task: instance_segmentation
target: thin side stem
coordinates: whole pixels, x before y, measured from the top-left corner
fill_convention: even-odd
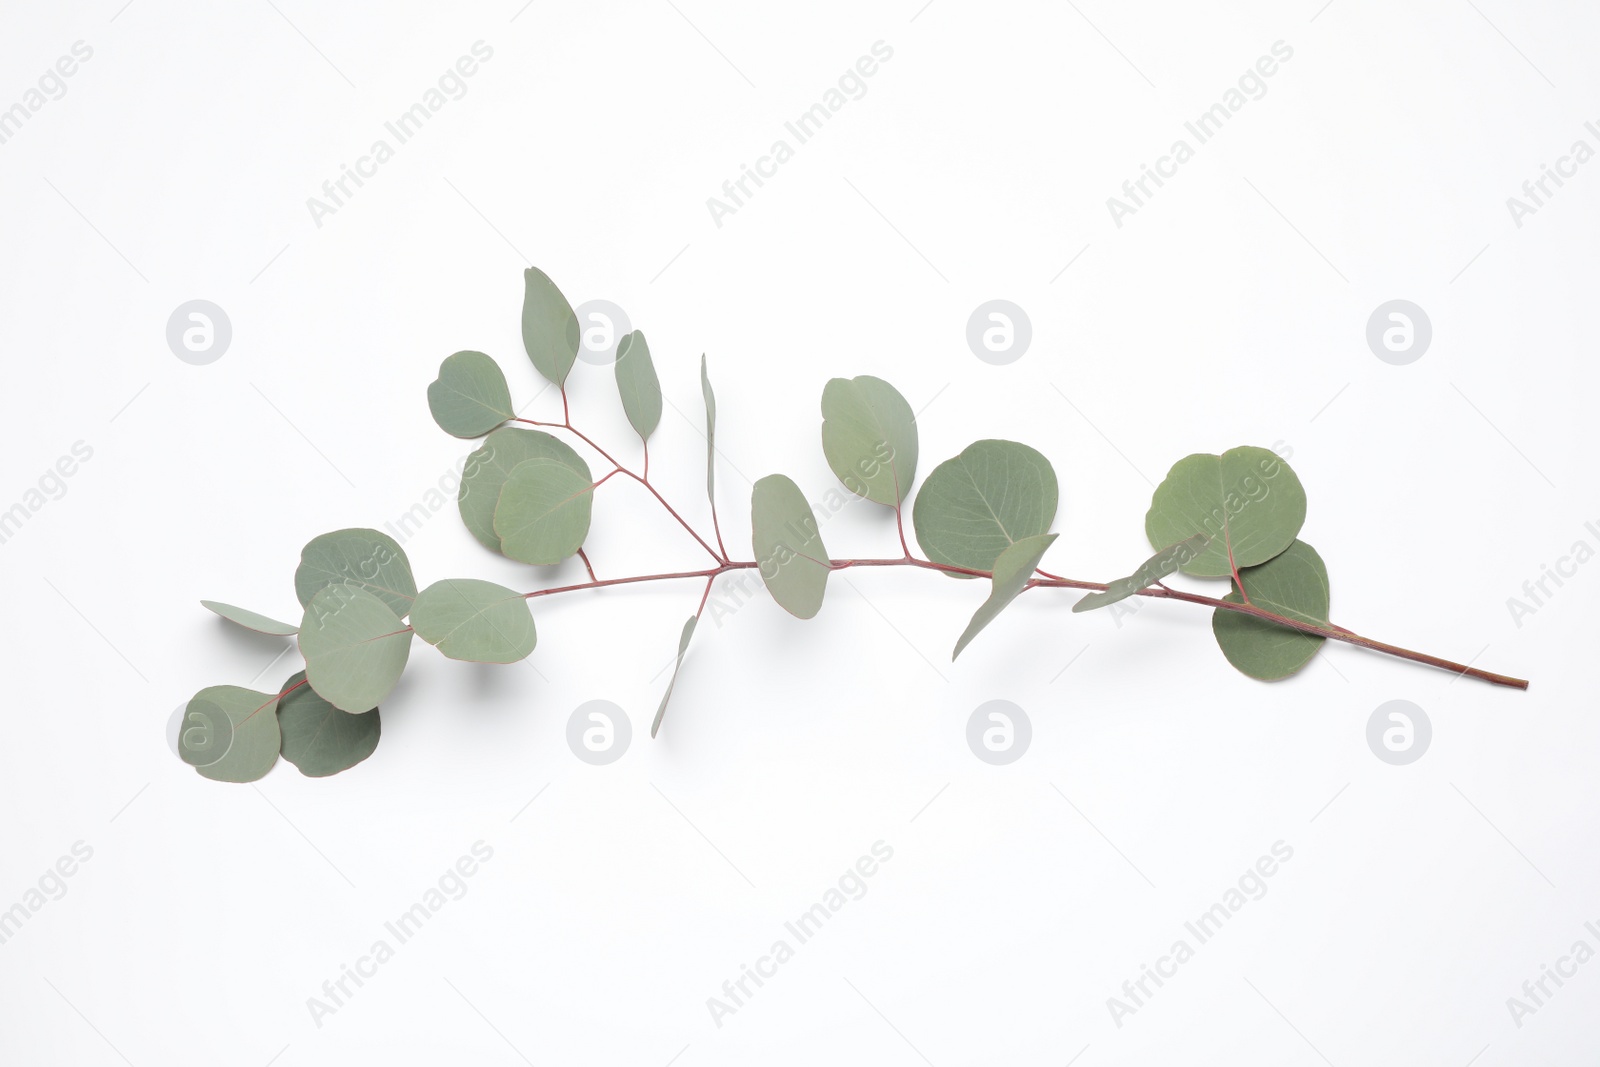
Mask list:
[[[589,437],[567,421],[562,423],[545,422],[517,417],[513,421],[539,427],[566,430],[585,443],[615,468],[612,473],[621,473],[631,478],[646,488],[669,514],[718,562],[726,561],[726,552],[718,553],[701,536],[664,498],[647,478],[625,467]],[[715,523],[715,511],[713,507],[713,518]]]

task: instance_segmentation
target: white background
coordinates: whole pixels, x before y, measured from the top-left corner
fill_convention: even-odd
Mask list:
[[[1518,1027],[1505,1003],[1600,921],[1593,659],[1599,567],[1584,567],[1519,627],[1505,604],[1600,521],[1591,472],[1597,164],[1584,169],[1518,229],[1505,203],[1600,117],[1593,57],[1600,16],[1575,3],[1445,0],[1206,4],[816,3],[779,12],[712,0],[474,4],[27,0],[0,12],[0,107],[10,106],[80,39],[94,55],[0,151],[5,509],[81,440],[94,455],[0,550],[10,696],[0,757],[0,909],[16,904],[78,840],[94,855],[0,952],[0,1060],[18,1064],[611,1063],[1441,1064],[1593,1063],[1600,962],[1590,962]],[[164,733],[173,709],[206,684],[276,686],[297,667],[282,642],[235,631],[196,605],[205,596],[292,618],[298,547],[320,531],[397,521],[470,450],[432,425],[423,394],[444,355],[468,347],[495,354],[535,418],[557,414],[519,346],[520,268],[545,268],[574,300],[611,299],[648,331],[669,404],[651,455],[661,490],[707,532],[697,359],[707,352],[721,407],[720,513],[731,550],[749,558],[749,481],[782,470],[818,501],[835,484],[818,448],[818,397],[829,376],[876,373],[922,410],[922,474],[976,437],[1016,437],[1052,457],[1063,487],[1050,570],[1106,580],[1142,561],[1150,485],[1186,453],[1284,442],[1310,497],[1305,534],[1330,565],[1336,621],[1365,634],[1534,680],[1522,695],[1338,645],[1289,682],[1253,683],[1225,664],[1202,608],[1149,602],[1132,618],[1069,614],[1070,593],[1029,593],[952,665],[948,652],[984,590],[915,571],[842,572],[817,620],[800,624],[762,596],[701,625],[660,741],[646,731],[697,583],[668,583],[536,601],[540,643],[529,664],[492,669],[448,662],[419,642],[373,758],[341,778],[306,780],[285,762],[257,787],[209,783],[174,758]],[[635,484],[602,489],[588,549],[602,577],[705,565],[705,555]],[[868,888],[719,1028],[705,1005],[879,839],[895,850]],[[1294,56],[1190,163],[1119,229],[1105,204],[1281,39]],[[894,56],[796,157],[718,228],[705,205],[881,39]],[[480,839],[495,851],[467,887],[319,1028],[306,1005]],[[494,58],[338,212],[315,225],[306,204],[481,39]],[[1106,1005],[1280,839],[1294,859],[1120,1028]],[[447,506],[404,544],[420,581],[472,575],[532,589],[582,572],[536,573],[482,551]],[[635,743],[615,765],[588,767],[566,748],[567,717],[590,698],[627,708]],[[964,740],[971,710],[998,697],[1027,709],[1033,746],[1007,768],[980,763]],[[997,296],[1027,309],[1034,342],[1011,366],[981,363],[963,336],[972,309]],[[1435,340],[1416,364],[1388,366],[1366,347],[1367,316],[1396,297],[1427,309]],[[1387,699],[1416,701],[1435,728],[1422,760],[1394,768],[1367,749],[1367,717]],[[235,335],[220,361],[191,367],[167,349],[167,316],[196,297],[224,307]],[[608,371],[579,364],[573,417],[635,461]],[[833,556],[895,554],[888,512],[862,502],[823,523]]]

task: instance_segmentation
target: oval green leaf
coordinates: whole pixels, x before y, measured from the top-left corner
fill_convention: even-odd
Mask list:
[[[641,438],[648,439],[659,424],[663,406],[662,392],[643,331],[633,331],[623,337],[618,347],[615,363],[615,376],[625,413],[630,423]]]
[[[698,616],[691,616],[686,622],[682,629],[672,676],[662,698],[651,727],[651,738],[656,737],[662,723],[667,706],[673,693],[686,651],[696,627]]]
[[[525,293],[522,314],[522,331],[525,348],[531,361],[539,372],[550,381],[562,386],[573,367],[580,344],[579,323],[571,305],[552,280],[538,268],[530,267],[525,270]]]
[[[224,754],[214,761],[196,767],[199,774],[211,780],[235,783],[255,782],[265,776],[275,764],[279,755],[280,735],[274,709],[279,698],[277,693],[265,693],[234,686],[216,686],[201,690],[190,703],[189,712],[204,711],[206,705],[225,714],[230,725],[231,739]],[[185,732],[180,733],[180,755],[184,752],[184,736],[196,725],[186,712]]]
[[[956,659],[973,638],[991,622],[1023,591],[1045,553],[1058,535],[1047,534],[1022,539],[1004,549],[994,563],[991,593],[975,614],[953,650],[952,660]]]
[[[1199,533],[1209,537],[1209,545],[1180,568],[1186,574],[1204,577],[1230,577],[1233,567],[1243,568],[1263,564],[1285,550],[1295,539],[1306,517],[1306,495],[1297,476],[1282,458],[1267,449],[1245,445],[1220,454],[1195,454],[1178,461],[1155,491],[1145,525],[1151,546],[1169,546]]]
[[[376,530],[358,528],[335,531],[318,536],[305,545],[294,580],[297,597],[303,607],[308,607],[316,594],[325,587],[337,584],[371,593],[388,605],[396,616],[403,616],[409,611],[417,589],[407,557],[394,539]]]
[[[414,633],[383,599],[354,586],[330,585],[317,592],[306,609],[299,636],[299,647],[306,661],[308,680],[317,693],[343,711],[359,714],[377,706],[390,692],[404,671]]]
[[[448,433],[459,438],[478,438],[514,416],[511,398],[505,377],[495,361],[483,352],[460,351],[446,358],[441,364],[437,379],[428,386],[427,394],[430,410],[437,424]]]
[[[850,492],[886,506],[897,507],[907,498],[914,478],[918,455],[918,437],[913,410],[900,393],[886,381],[869,375],[850,379],[834,378],[826,384],[821,400],[823,450],[830,467]]]
[[[504,485],[512,470],[521,463],[536,458],[552,459],[570,467],[586,482],[592,482],[589,466],[571,447],[548,433],[516,427],[502,427],[489,434],[482,446],[469,455],[463,469],[457,504],[464,524],[479,542],[496,552],[502,551],[502,541],[494,529],[494,514]]]
[[[320,696],[306,681],[306,672],[298,672],[284,684],[285,695],[278,701],[277,719],[281,731],[281,754],[307,777],[326,777],[349,769],[370,756],[380,740],[381,726],[379,709],[375,707],[356,715],[339,709]]]
[[[547,565],[558,563],[577,552],[587,535],[591,519],[594,483],[562,462],[545,458],[536,458],[519,463],[507,478],[494,514],[494,528],[502,543],[502,550],[508,557],[528,564]]]
[[[916,538],[930,561],[989,573],[1001,553],[1013,543],[1046,533],[1055,518],[1058,502],[1058,483],[1051,464],[1041,453],[1025,445],[1003,440],[979,440],[931,471],[916,498],[913,515]]]
[[[755,482],[752,495],[753,549],[762,580],[779,605],[801,619],[811,619],[820,610],[831,565],[810,505],[795,483],[784,475],[770,475]]]
[[[1240,576],[1251,604],[1294,621],[1328,627],[1330,596],[1327,570],[1318,553],[1307,543],[1297,540],[1268,562],[1242,570]],[[1215,608],[1213,620],[1214,635],[1228,661],[1245,675],[1268,682],[1290,676],[1305,666],[1323,645],[1325,638],[1244,614]],[[1223,599],[1236,603],[1243,603],[1237,587]]]
[[[200,600],[203,606],[221,617],[242,627],[261,633],[276,636],[291,636],[299,632],[296,625],[278,621],[252,611],[223,603],[205,600]]]
[[[1132,596],[1168,576],[1205,548],[1209,541],[1205,534],[1197,534],[1192,537],[1164,549],[1147,560],[1132,575],[1112,581],[1104,592],[1092,592],[1080,599],[1073,607],[1073,612],[1079,613],[1107,606]]]
[[[436,582],[420,593],[412,610],[411,621],[418,636],[452,659],[488,663],[510,663],[525,658],[535,648],[536,636],[534,621],[525,596],[503,586],[474,579],[454,579]]]

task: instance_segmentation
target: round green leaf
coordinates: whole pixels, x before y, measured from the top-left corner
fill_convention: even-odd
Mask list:
[[[407,663],[413,632],[381,598],[354,586],[331,585],[317,592],[306,609],[298,644],[306,662],[310,685],[325,699],[346,712],[361,713],[377,706],[397,682]]]
[[[278,621],[252,611],[224,603],[202,600],[201,605],[219,616],[240,626],[261,633],[276,636],[291,636],[299,632],[296,625]]]
[[[1328,627],[1330,599],[1328,575],[1324,562],[1310,545],[1297,540],[1268,562],[1242,570],[1240,576],[1251,604],[1298,622]],[[1228,661],[1245,675],[1262,680],[1275,680],[1294,674],[1311,660],[1326,638],[1235,612],[1215,608],[1212,625],[1215,637]],[[1244,603],[1236,588],[1223,599],[1236,603]]]
[[[979,632],[983,629],[1026,588],[1044,554],[1059,535],[1047,534],[1023,539],[1007,547],[996,560],[993,569],[991,593],[975,614],[954,648],[952,656],[953,661]]]
[[[504,375],[496,362],[486,354],[474,351],[460,351],[446,358],[441,364],[438,378],[429,385],[427,392],[430,410],[437,424],[448,433],[459,438],[478,438],[515,415]]]
[[[321,535],[308,542],[302,551],[301,561],[295,575],[295,590],[302,607],[309,606],[314,596],[325,587],[337,584],[371,593],[388,605],[396,616],[403,616],[409,611],[417,590],[408,560],[398,543],[386,534],[370,529],[346,529]]]
[[[852,493],[895,508],[907,498],[913,481],[918,457],[918,438],[914,414],[909,404],[891,384],[876,377],[860,376],[852,379],[834,378],[826,384],[822,397],[822,444],[829,466]]]
[[[211,780],[236,783],[254,782],[265,776],[275,764],[279,755],[280,735],[274,709],[279,696],[232,686],[216,686],[201,690],[190,703],[185,716],[184,730],[180,734],[180,755],[184,753],[198,724],[194,715],[213,714],[219,710],[227,717],[231,734],[231,741],[219,759],[196,767],[199,774]]]
[[[534,621],[525,595],[493,583],[472,579],[454,579],[436,582],[420,593],[412,610],[411,621],[418,636],[452,659],[489,663],[510,663],[525,658],[535,647],[536,637]]]
[[[552,459],[569,466],[586,482],[592,482],[589,466],[570,446],[547,433],[515,427],[502,427],[489,434],[482,446],[469,455],[463,470],[458,499],[458,506],[464,523],[478,541],[496,552],[502,551],[501,539],[494,529],[494,515],[503,487],[511,471],[520,463],[537,458]]]
[[[762,580],[779,605],[799,618],[810,619],[820,610],[831,565],[810,505],[795,483],[784,475],[770,475],[755,482],[752,497],[753,548]]]
[[[988,572],[1005,548],[1021,540],[1047,533],[1054,519],[1058,503],[1058,483],[1052,467],[1043,455],[1026,445],[1002,440],[980,440],[935,468],[926,479],[913,507],[915,535],[929,561]]]
[[[525,270],[525,294],[522,315],[522,334],[528,356],[538,371],[554,384],[563,385],[573,366],[580,344],[579,322],[569,302],[549,277],[537,268],[530,267]]]
[[[661,389],[644,334],[640,331],[634,331],[622,337],[615,362],[615,376],[625,413],[630,423],[642,438],[647,439],[659,425],[663,404]]]
[[[210,699],[197,695],[188,702],[180,722],[178,738],[178,754],[184,762],[196,767],[208,766],[217,762],[225,756],[232,742],[233,734],[232,722],[223,708]]]
[[[519,463],[507,478],[494,514],[494,527],[502,542],[502,551],[512,559],[531,564],[546,565],[558,563],[574,554],[582,545],[590,526],[594,485],[589,479],[558,460],[536,458]]]
[[[379,742],[381,730],[379,709],[375,707],[356,715],[336,708],[307,684],[305,671],[288,679],[283,688],[287,693],[279,700],[277,716],[282,737],[281,754],[308,777],[325,777],[347,770],[369,757]]]
[[[1145,525],[1151,545],[1161,549],[1202,533],[1209,539],[1207,546],[1181,566],[1182,573],[1205,577],[1230,577],[1233,565],[1241,568],[1263,564],[1286,549],[1298,534],[1306,514],[1306,497],[1299,479],[1284,460],[1268,449],[1246,446],[1228,450],[1221,455],[1195,454],[1178,461],[1155,491]]]

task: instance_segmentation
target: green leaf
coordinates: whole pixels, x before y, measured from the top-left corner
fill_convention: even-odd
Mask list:
[[[522,333],[527,354],[538,371],[554,384],[563,385],[575,362],[580,343],[579,322],[569,302],[549,277],[537,268],[530,267],[525,270],[525,294],[522,315]]]
[[[753,548],[762,580],[780,606],[801,619],[811,619],[820,610],[831,566],[812,509],[796,484],[785,475],[770,475],[755,482],[752,495]]]
[[[684,625],[681,632],[677,655],[671,679],[658,707],[651,729],[651,738],[655,737],[660,729],[667,706],[673,693],[686,651],[696,626],[698,616],[691,616]]]
[[[876,377],[860,376],[853,379],[834,378],[826,384],[822,397],[822,444],[828,464],[850,492],[886,506],[897,507],[907,498],[914,478],[918,454],[918,437],[914,414],[909,404],[891,384]]]
[[[221,617],[242,627],[265,634],[276,636],[291,636],[298,633],[298,627],[292,624],[281,622],[249,610],[223,603],[205,600],[200,600],[203,606]]]
[[[502,551],[501,539],[494,529],[494,514],[504,485],[511,471],[522,462],[540,457],[555,460],[573,469],[586,483],[593,481],[588,465],[570,446],[547,433],[515,427],[503,427],[491,433],[480,448],[469,454],[463,470],[457,505],[464,523],[478,541],[496,552]]]
[[[506,379],[497,363],[486,354],[474,351],[460,351],[446,358],[441,364],[438,378],[428,386],[427,394],[430,410],[437,424],[448,433],[459,438],[478,438],[515,415]]]
[[[298,672],[284,684],[285,695],[278,701],[277,717],[282,737],[281,754],[307,777],[326,777],[349,769],[370,756],[380,740],[381,726],[379,709],[375,707],[357,714],[342,711],[323,698],[305,682],[306,672]]]
[[[502,540],[502,551],[511,558],[528,564],[547,565],[558,563],[577,552],[588,533],[591,518],[594,483],[561,461],[537,457],[518,464],[507,479],[494,514],[495,530]]]
[[[706,357],[702,353],[701,380],[706,417],[707,461],[707,487],[708,499],[715,509],[714,483],[715,479],[715,444],[716,406],[714,394],[708,376]]]
[[[1043,556],[1058,534],[1045,534],[1026,538],[1010,545],[1000,553],[993,566],[992,588],[989,596],[976,612],[955,646],[952,656],[953,661],[982,629],[991,622],[1023,591]]]
[[[436,582],[420,593],[412,610],[411,621],[418,636],[452,659],[489,663],[510,663],[525,658],[535,647],[536,637],[534,622],[525,595],[499,585],[474,579],[455,579]]]
[[[1198,534],[1164,549],[1148,559],[1132,575],[1112,581],[1104,592],[1092,592],[1080,599],[1071,609],[1076,613],[1104,607],[1132,596],[1168,576],[1205,548],[1209,540],[1205,534]]]
[[[1054,520],[1058,502],[1058,482],[1048,459],[1027,445],[1001,440],[979,440],[932,470],[917,496],[912,514],[916,536],[927,557],[933,562],[987,572],[992,570],[998,557],[1010,544],[1046,533]]]
[[[1297,540],[1268,562],[1242,570],[1240,576],[1250,604],[1295,621],[1329,627],[1329,579],[1324,562],[1310,545]],[[1228,662],[1248,676],[1267,681],[1284,678],[1297,672],[1318,652],[1325,638],[1236,612],[1215,608],[1212,631]],[[1233,603],[1244,603],[1237,587],[1223,599]]]
[[[414,633],[381,598],[354,586],[330,585],[315,594],[307,608],[299,637],[299,647],[306,660],[310,685],[325,699],[346,712],[361,713],[377,706],[396,684],[406,665]]]
[[[232,721],[222,707],[207,697],[198,694],[188,702],[181,718],[178,737],[178,753],[183,762],[196,767],[208,766],[221,760],[230,748],[233,737]]]
[[[663,406],[661,389],[644,334],[640,331],[633,331],[623,337],[619,343],[615,363],[615,375],[624,410],[630,423],[643,439],[648,439],[659,424]]]
[[[231,740],[220,758],[196,767],[200,775],[212,780],[236,783],[254,782],[265,776],[277,762],[280,736],[274,709],[279,696],[233,686],[215,686],[201,690],[189,704],[185,717],[185,728],[180,734],[180,755],[184,755],[188,744],[186,740],[197,726],[195,715],[220,711],[228,720]]]
[[[1204,577],[1230,577],[1233,565],[1241,568],[1263,564],[1287,548],[1296,537],[1305,519],[1306,497],[1300,481],[1285,461],[1268,449],[1247,446],[1228,450],[1221,455],[1195,454],[1178,461],[1155,491],[1145,525],[1151,546],[1169,546],[1199,533],[1209,537],[1209,545],[1181,568],[1184,573]]]
[[[402,617],[409,611],[417,589],[407,557],[395,539],[375,530],[358,528],[341,530],[321,535],[306,544],[294,579],[297,597],[303,607],[307,607],[318,592],[327,586],[339,584],[374,594],[392,609],[393,613]]]

